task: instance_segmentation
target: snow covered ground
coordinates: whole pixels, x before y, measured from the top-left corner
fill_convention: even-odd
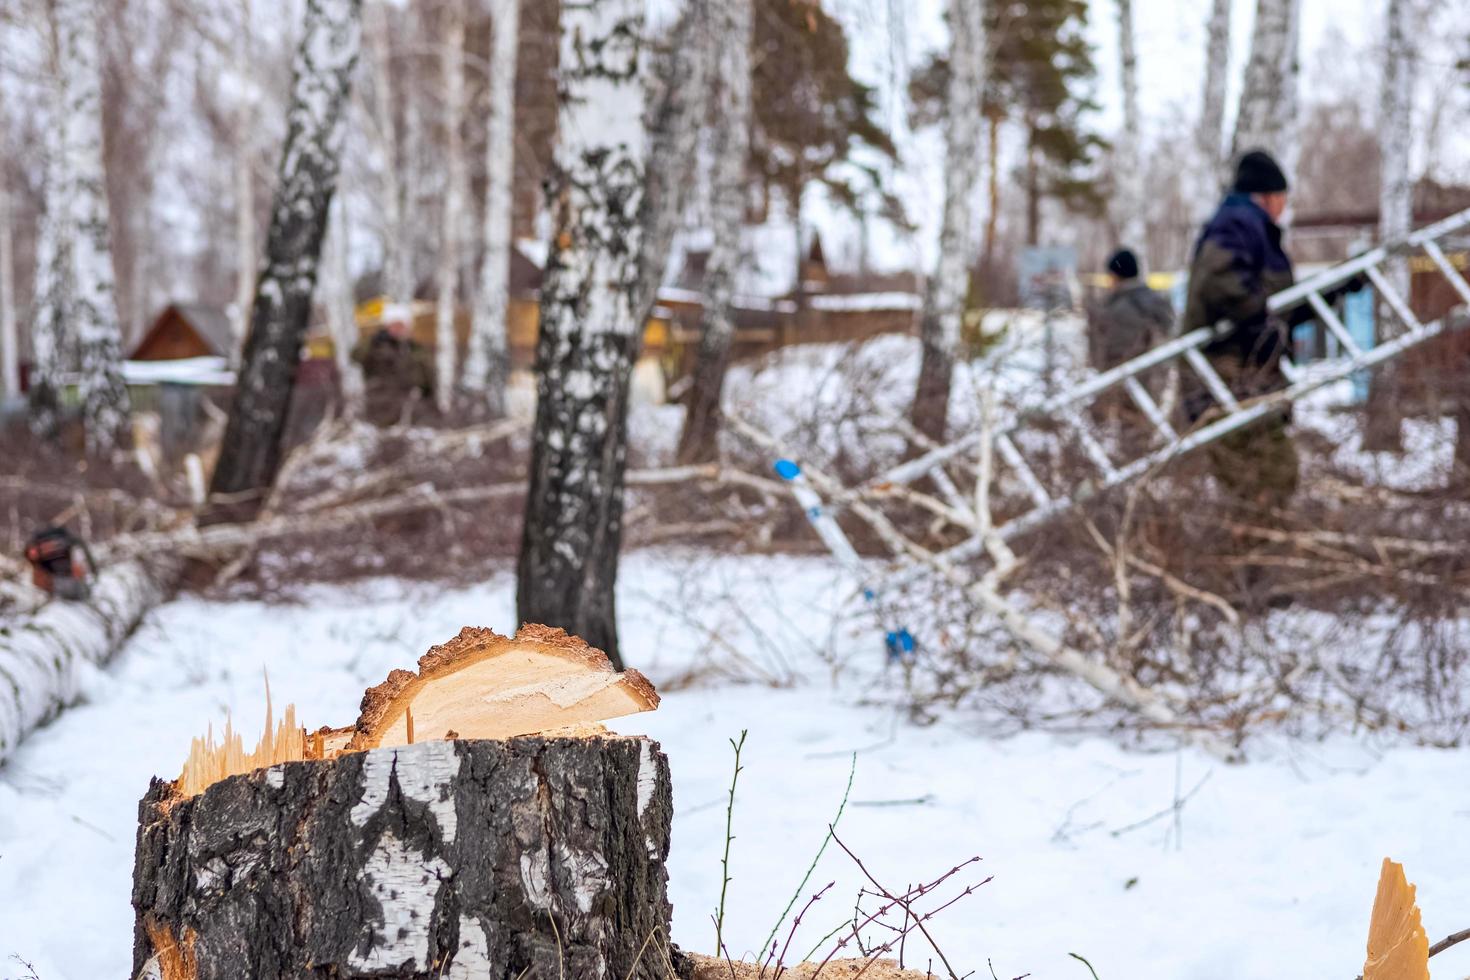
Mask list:
[[[662,709],[615,725],[659,738],[672,761],[676,811],[670,885],[677,941],[698,951],[711,948],[731,758],[727,739],[749,730],[736,807],[727,936],[735,953],[759,948],[818,847],[857,759],[851,800],[837,832],[885,883],[901,887],[980,854],[979,875],[995,879],[934,922],[934,933],[958,967],[1005,976],[1088,978],[1071,951],[1088,957],[1102,978],[1352,978],[1361,967],[1368,914],[1382,856],[1403,860],[1419,891],[1431,940],[1466,926],[1470,810],[1465,753],[1404,748],[1378,754],[1344,739],[1326,744],[1256,744],[1250,763],[1228,768],[1194,751],[1133,754],[1105,741],[1039,734],[996,740],[963,716],[916,728],[879,704],[894,681],[878,672],[879,642],[869,622],[846,611],[847,584],[827,561],[659,550],[633,554],[625,560],[619,598],[627,656],[666,690]],[[192,736],[231,712],[236,723],[257,731],[263,715],[261,671],[267,669],[277,705],[294,700],[310,726],[351,720],[362,689],[467,624],[512,627],[513,580],[505,573],[477,588],[453,590],[391,581],[312,590],[299,606],[181,600],[159,610],[112,668],[91,678],[89,701],[30,738],[0,775],[0,977],[21,977],[20,955],[46,980],[86,980],[127,975],[131,942],[129,890],[137,802],[152,775],[175,775]],[[836,881],[792,946],[803,952],[847,916],[860,879],[836,846],[828,849],[807,890]],[[1435,961],[1437,977],[1470,975],[1470,949],[1455,949]]]

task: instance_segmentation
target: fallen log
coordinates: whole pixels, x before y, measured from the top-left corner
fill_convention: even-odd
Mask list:
[[[250,977],[598,977],[661,980],[688,973],[670,947],[666,869],[672,808],[668,761],[654,741],[571,727],[657,706],[657,695],[642,675],[613,673],[604,654],[557,630],[526,626],[513,639],[471,628],[424,656],[417,673],[398,671],[365,695],[356,725],[310,736],[295,727],[293,712],[249,754],[228,733],[223,747],[198,739],[178,781],[154,780],[142,802],[134,874],[134,977],[161,980]],[[512,737],[469,740],[461,732],[500,731]],[[415,714],[437,734],[416,738]]]
[[[77,700],[85,672],[108,662],[150,609],[163,600],[171,587],[178,566],[172,560],[135,560],[106,566],[93,583],[88,601],[50,600],[28,613],[14,618],[0,630],[0,764],[7,759],[24,737]]]

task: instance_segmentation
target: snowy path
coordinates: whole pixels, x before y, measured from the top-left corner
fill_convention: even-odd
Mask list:
[[[1088,979],[1069,951],[1089,957],[1103,980],[1283,977],[1351,978],[1358,972],[1379,862],[1386,853],[1403,862],[1417,885],[1431,940],[1470,924],[1470,794],[1464,753],[1405,749],[1377,758],[1350,743],[1256,749],[1272,759],[1227,769],[1198,754],[1130,754],[1100,739],[1069,741],[1038,734],[996,741],[965,730],[962,718],[919,729],[895,719],[891,709],[858,706],[863,688],[832,685],[822,649],[854,656],[875,639],[833,622],[842,587],[825,561],[645,552],[626,560],[619,597],[629,658],[665,686],[689,669],[746,660],[735,673],[805,677],[789,690],[714,678],[668,694],[659,712],[617,725],[658,737],[672,758],[676,809],[671,875],[676,940],[696,950],[711,946],[730,759],[727,738],[750,729],[738,798],[728,932],[736,953],[760,944],[814,854],[846,784],[852,750],[860,749],[850,806],[838,832],[886,882],[904,885],[978,853],[995,880],[936,922],[935,933],[957,965],[1003,975]],[[511,578],[503,575],[477,590],[446,590],[392,582],[316,591],[310,605],[274,607],[179,601],[159,611],[112,670],[91,680],[92,701],[34,736],[0,773],[0,978],[24,974],[13,953],[33,963],[41,980],[96,980],[127,975],[131,943],[130,879],[136,804],[152,774],[175,774],[191,737],[232,710],[246,731],[258,730],[263,710],[259,670],[268,668],[277,705],[294,700],[309,725],[350,721],[362,689],[469,622],[509,630],[513,609]],[[803,951],[850,913],[858,877],[834,846],[813,877],[813,887],[838,881],[793,946]],[[1170,806],[1178,784],[1186,792],[1209,776],[1181,813],[1182,849],[1174,848],[1172,818],[1113,834]],[[1436,977],[1470,975],[1470,948],[1436,959]]]

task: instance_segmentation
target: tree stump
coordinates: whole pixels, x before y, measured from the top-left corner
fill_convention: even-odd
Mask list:
[[[419,742],[318,760],[286,763],[216,782],[196,796],[184,797],[176,783],[155,780],[141,803],[133,893],[135,920],[134,976],[173,980],[302,977],[569,979],[668,978],[670,908],[666,894],[671,805],[669,766],[657,744],[645,738],[600,735]]]

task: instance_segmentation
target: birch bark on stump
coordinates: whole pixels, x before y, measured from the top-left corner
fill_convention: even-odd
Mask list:
[[[361,0],[308,0],[302,38],[296,55],[286,140],[279,168],[264,263],[252,306],[252,326],[244,351],[238,384],[210,489],[215,517],[250,516],[260,507],[281,463],[282,437],[318,275],[320,253],[339,169],[339,158],[352,74],[359,51]]]
[[[483,250],[466,358],[460,384],[472,412],[481,412],[495,420],[506,414],[506,389],[510,375],[508,355],[509,277],[513,229],[513,194],[515,151],[515,85],[518,71],[520,0],[492,0],[492,43],[485,167],[486,177],[485,208],[482,230]]]
[[[717,85],[714,118],[720,120],[714,139],[712,219],[714,240],[707,264],[703,288],[704,302],[699,349],[690,402],[678,450],[680,463],[710,462],[717,458],[722,392],[735,332],[733,303],[736,275],[741,259],[746,196],[745,172],[748,158],[752,99],[751,47],[753,42],[754,12],[752,0],[717,0],[713,30],[706,33],[706,42],[719,44],[710,57]]]
[[[108,568],[96,578],[88,602],[51,600],[32,613],[9,622],[0,634],[0,763],[4,762],[25,736],[76,701],[85,673],[108,662],[148,611],[164,599],[174,571],[173,563],[151,564],[133,559]]]
[[[669,766],[657,744],[645,738],[603,736],[582,738],[523,737],[499,741],[434,741],[343,755],[334,760],[285,763],[216,783],[197,796],[181,799],[173,783],[155,780],[141,803],[132,899],[135,911],[134,976],[181,980],[234,980],[241,977],[542,978],[666,978],[664,959],[670,921],[666,868],[672,811]]]
[[[981,0],[951,0],[949,11],[951,71],[946,96],[945,129],[946,148],[944,202],[937,267],[927,289],[921,319],[922,360],[912,411],[913,426],[930,438],[942,442],[947,425],[950,389],[974,257],[973,230],[973,199],[982,159],[981,137],[984,121],[980,110],[987,69],[984,6]]]
[[[540,333],[537,347],[538,401],[517,585],[518,619],[563,628],[604,650],[619,667],[614,592],[622,530],[627,403],[632,367],[640,343],[637,296],[643,241],[644,143],[640,55],[644,10],[640,0],[590,0],[562,9],[559,138],[546,183],[556,228],[542,288]]]

